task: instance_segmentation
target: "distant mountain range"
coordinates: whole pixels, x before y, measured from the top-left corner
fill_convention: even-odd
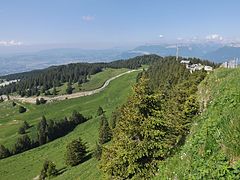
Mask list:
[[[165,44],[163,45],[142,45],[130,50],[115,49],[97,50],[85,50],[77,48],[60,48],[44,50],[32,53],[20,53],[13,55],[0,55],[0,75],[9,74],[27,71],[35,69],[40,69],[48,67],[53,65],[57,65],[69,63],[74,62],[107,62],[120,59],[126,59],[146,54],[156,54],[162,56],[176,56],[176,49],[177,49],[175,44]],[[201,44],[178,44],[179,56],[188,57],[196,57],[211,60],[215,62],[223,62],[229,59],[240,58],[240,47],[238,46],[216,44],[212,43],[205,43]]]
[[[228,46],[223,46],[219,44],[184,44],[182,45],[178,45],[179,55],[179,56],[186,57],[198,57],[198,58],[210,60],[216,62],[223,62],[229,59],[238,58],[240,58],[240,47]],[[146,45],[144,46],[140,46],[134,49],[124,53],[124,56],[140,55],[145,54],[156,54],[162,56],[175,56],[176,54],[176,49],[177,49],[176,45]]]
[[[217,50],[220,46],[216,44],[181,44],[183,45],[178,45],[179,55],[179,56],[190,57],[198,57],[202,58],[210,52]],[[177,46],[174,44],[168,44],[166,45],[146,45],[137,47],[129,52],[130,54],[133,52],[141,54],[156,54],[162,56],[171,56],[176,55]]]
[[[209,59],[215,61],[221,62],[228,59],[239,58],[240,60],[240,47],[226,46],[219,48],[214,51],[207,53],[205,57],[204,55],[204,58]]]

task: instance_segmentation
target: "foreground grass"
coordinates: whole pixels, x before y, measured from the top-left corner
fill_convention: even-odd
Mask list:
[[[93,116],[92,119],[80,125],[72,132],[66,136],[49,143],[45,145],[31,150],[24,153],[1,160],[0,161],[0,179],[32,179],[38,175],[45,159],[49,159],[55,162],[58,169],[62,169],[61,174],[56,177],[58,179],[99,179],[101,175],[97,167],[98,162],[93,158],[92,158],[80,165],[72,168],[65,167],[64,156],[66,145],[72,140],[81,137],[88,145],[90,153],[92,152],[98,139],[98,133],[99,119],[96,115],[96,111],[99,106],[102,106],[105,111],[108,118],[111,116],[111,112],[115,110],[115,108],[123,103],[131,93],[131,86],[135,83],[137,74],[139,72],[134,72],[123,76],[111,82],[109,86],[101,93],[90,96],[43,105],[40,106],[25,104],[29,111],[24,114],[13,115],[13,119],[19,119],[19,121],[27,120],[32,126],[30,134],[35,132],[35,128],[41,117],[44,113],[47,119],[59,119],[65,116],[70,116],[73,110],[79,111],[86,116]],[[7,141],[1,141],[10,146]],[[14,137],[12,139],[8,141],[14,141]],[[7,129],[3,129],[7,133]]]
[[[156,179],[236,179],[240,178],[240,108],[240,89],[239,91],[240,83],[240,69],[217,69],[214,73],[209,75],[199,86],[199,97],[203,113],[196,118],[190,133],[184,146],[171,158],[170,158],[161,164],[159,174]]]

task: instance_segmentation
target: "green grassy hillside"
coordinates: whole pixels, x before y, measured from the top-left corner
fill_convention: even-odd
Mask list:
[[[117,75],[125,72],[129,70],[125,68],[117,69],[107,68],[102,71],[102,72],[95,74],[90,77],[89,76],[88,82],[81,84],[81,86],[78,86],[78,83],[73,84],[72,88],[73,87],[74,88],[73,92],[86,91],[93,90],[101,87],[104,83],[106,81],[112,77],[116,76]],[[59,95],[66,94],[67,84],[68,83],[65,83],[61,86],[56,88],[57,91]],[[52,89],[49,91],[52,92]]]
[[[163,162],[159,168],[159,174],[156,179],[240,179],[240,105],[239,107],[240,99],[240,69],[219,69],[211,74],[200,84],[198,94],[201,104],[202,114],[195,119],[190,133],[186,140],[185,144],[174,156]]]
[[[74,109],[86,116],[93,116],[92,119],[80,125],[72,132],[64,137],[44,145],[21,154],[4,159],[0,161],[0,179],[31,179],[35,177],[39,174],[45,159],[49,159],[55,162],[58,169],[62,169],[60,174],[56,179],[99,179],[100,175],[101,175],[97,168],[98,163],[94,158],[90,158],[89,160],[78,166],[71,168],[65,167],[64,159],[65,147],[70,141],[81,136],[84,141],[88,143],[89,151],[93,151],[96,142],[98,138],[98,133],[99,119],[96,115],[97,108],[101,105],[106,112],[106,116],[109,118],[113,110],[118,106],[125,102],[128,96],[131,92],[131,86],[135,83],[138,72],[134,72],[118,78],[110,83],[110,84],[103,92],[91,96],[83,97],[76,99],[62,101],[39,106],[27,104],[23,105],[27,107],[28,112],[21,114],[17,113],[17,110],[11,107],[11,103],[2,103],[0,109],[0,113],[5,115],[1,116],[0,136],[1,140],[0,142],[9,147],[10,147],[17,137],[17,130],[21,122],[25,119],[30,125],[34,125],[30,130],[31,132],[35,132],[36,125],[40,120],[42,115],[45,115],[47,119],[59,119],[70,115]],[[13,124],[13,122],[18,122],[20,123]]]
[[[0,103],[0,143],[8,147],[11,147],[14,143],[18,137],[18,134],[16,133],[24,120],[29,121],[30,125],[34,125],[38,122],[40,117],[45,114],[51,118],[64,118],[60,116],[63,113],[58,113],[57,108],[61,108],[57,102],[56,108],[54,112],[52,110],[52,106],[51,104],[49,109],[49,105],[38,106],[27,104],[21,104],[26,107],[27,107],[28,111],[28,112],[23,114],[19,114],[18,110],[19,106],[14,107],[12,106],[12,102],[6,102],[4,103]],[[128,70],[123,68],[121,69],[114,69],[108,68],[103,71],[92,76],[90,80],[86,83],[83,84],[81,88],[83,90],[90,90],[98,88],[102,86],[106,80],[117,75],[127,71]],[[58,89],[60,92],[60,94],[65,94],[67,90],[63,88],[66,86],[61,86],[62,90]],[[33,128],[29,129],[31,135],[31,131],[35,131],[35,127],[34,126]],[[74,91],[77,91],[77,85],[75,84],[76,87]],[[70,112],[65,115],[69,117]]]

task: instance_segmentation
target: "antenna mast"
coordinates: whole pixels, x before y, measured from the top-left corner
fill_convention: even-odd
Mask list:
[[[179,52],[178,43],[176,46],[176,61],[178,61]]]

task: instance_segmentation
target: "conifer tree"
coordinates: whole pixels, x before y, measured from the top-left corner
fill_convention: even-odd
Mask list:
[[[67,86],[66,93],[68,94],[72,94],[73,90],[73,89],[70,83],[68,83]]]
[[[47,102],[44,98],[40,98],[39,102],[40,100],[40,104],[45,104]]]
[[[98,143],[96,143],[96,148],[94,152],[94,156],[98,161],[101,160],[102,152],[102,145]]]
[[[0,159],[6,158],[6,157],[10,156],[10,152],[5,146],[1,145],[0,146]]]
[[[48,126],[47,121],[45,117],[46,116],[42,116],[42,118],[38,125],[38,140],[40,145],[42,145],[46,143],[47,141],[47,124]]]
[[[36,101],[36,105],[40,105],[41,104],[39,99],[37,97]]]
[[[70,121],[71,121],[75,124],[77,125],[78,124],[82,123],[86,121],[86,118],[81,114],[75,110],[74,110],[71,117],[70,116]]]
[[[2,96],[0,98],[0,103],[3,102],[4,102],[4,100]]]
[[[25,120],[22,125],[20,127],[18,131],[19,134],[25,134],[27,129],[31,127],[29,125]]]
[[[45,160],[44,165],[43,163],[43,167],[41,171],[39,179],[42,180],[47,179],[45,178],[50,178],[57,175],[57,171],[55,163],[51,162],[53,161]]]
[[[30,128],[30,126],[25,120],[23,123],[23,128],[24,126],[25,130]]]
[[[100,106],[99,105],[97,112],[97,116],[101,116],[104,112],[103,108]]]
[[[54,85],[53,91],[53,95],[57,95],[57,91],[55,86]]]
[[[128,101],[121,109],[117,125],[114,131],[113,142],[103,149],[101,168],[111,179],[147,179],[152,177],[157,172],[158,166],[158,160],[164,159],[172,146],[175,142],[174,127],[170,118],[167,122],[164,118],[161,110],[162,98],[162,94],[153,94],[148,87],[148,80],[143,76],[135,87],[133,96]]]
[[[87,148],[85,142],[84,144],[81,138],[80,138],[76,140],[74,140],[68,144],[66,148],[67,148],[66,155],[66,164],[71,166],[75,166],[82,162],[82,161],[85,157],[87,153]]]
[[[110,141],[112,136],[112,133],[110,128],[109,125],[108,121],[105,115],[103,114],[101,117],[100,121],[99,136],[99,143],[102,144],[103,144]]]
[[[12,105],[14,108],[16,105],[16,104],[13,100]]]
[[[23,113],[26,112],[27,109],[25,107],[21,106],[19,106],[19,113]]]
[[[112,116],[110,120],[110,125],[113,130],[116,126],[118,117],[120,116],[120,110],[118,109],[112,113]]]
[[[25,134],[26,133],[25,130],[24,126],[20,126],[18,130],[18,133],[21,134]]]
[[[13,150],[14,154],[20,153],[25,151],[31,149],[32,145],[31,139],[30,139],[28,135],[24,135],[16,140],[18,141],[16,142]]]

